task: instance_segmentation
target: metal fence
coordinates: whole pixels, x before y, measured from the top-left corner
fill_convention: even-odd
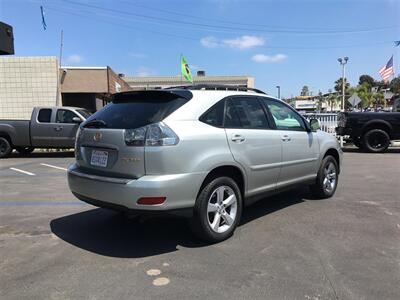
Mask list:
[[[336,113],[308,113],[303,115],[308,121],[312,118],[317,119],[320,121],[321,125],[321,130],[334,135],[336,136],[335,128],[337,127],[338,118],[338,114]]]

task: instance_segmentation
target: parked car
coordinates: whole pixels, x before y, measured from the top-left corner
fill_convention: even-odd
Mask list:
[[[335,137],[317,129],[319,122],[314,119],[309,123],[290,106],[257,90],[232,90],[228,87],[200,86],[181,88],[117,93],[111,103],[96,113],[80,126],[76,146],[76,162],[68,170],[69,188],[76,197],[95,206],[139,214],[152,213],[168,213],[189,217],[191,229],[202,239],[213,242],[221,241],[231,236],[239,223],[243,207],[266,196],[297,186],[310,186],[316,197],[327,198],[334,194],[337,186],[342,152]]]
[[[376,153],[384,152],[390,145],[391,141],[398,140],[400,139],[400,112],[345,112],[338,115],[338,126],[336,129],[337,134],[341,136],[348,136],[349,140],[353,142],[355,146],[366,151]]]
[[[31,120],[0,120],[0,158],[7,157],[14,149],[22,154],[29,154],[36,148],[74,148],[76,132],[80,124],[92,114],[85,109],[73,107],[34,107],[31,116]]]

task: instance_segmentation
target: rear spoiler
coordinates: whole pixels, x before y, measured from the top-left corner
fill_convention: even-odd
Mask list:
[[[160,100],[162,99],[166,101],[172,100],[178,98],[183,98],[189,101],[193,96],[192,92],[188,90],[176,89],[170,89],[166,90],[149,90],[133,91],[123,92],[117,93],[112,96],[112,102],[116,103],[127,102],[138,100],[147,100],[149,101]]]

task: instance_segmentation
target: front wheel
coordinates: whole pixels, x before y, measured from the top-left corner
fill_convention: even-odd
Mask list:
[[[310,187],[313,194],[318,198],[329,198],[333,196],[336,190],[338,182],[338,163],[333,156],[327,155],[322,161],[317,177],[316,182]]]
[[[234,180],[228,177],[219,177],[212,180],[202,188],[196,200],[193,217],[190,222],[191,228],[195,235],[208,242],[220,242],[230,237],[236,228],[240,220],[242,211],[242,199],[239,187]]]

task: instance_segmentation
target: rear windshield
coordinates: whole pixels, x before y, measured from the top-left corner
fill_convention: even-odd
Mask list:
[[[188,101],[187,99],[181,98],[174,98],[168,97],[168,99],[142,99],[144,100],[136,99],[125,99],[121,102],[110,103],[87,119],[86,123],[96,120],[102,121],[105,123],[104,128],[121,129],[132,129],[141,127],[150,124],[160,122]]]

